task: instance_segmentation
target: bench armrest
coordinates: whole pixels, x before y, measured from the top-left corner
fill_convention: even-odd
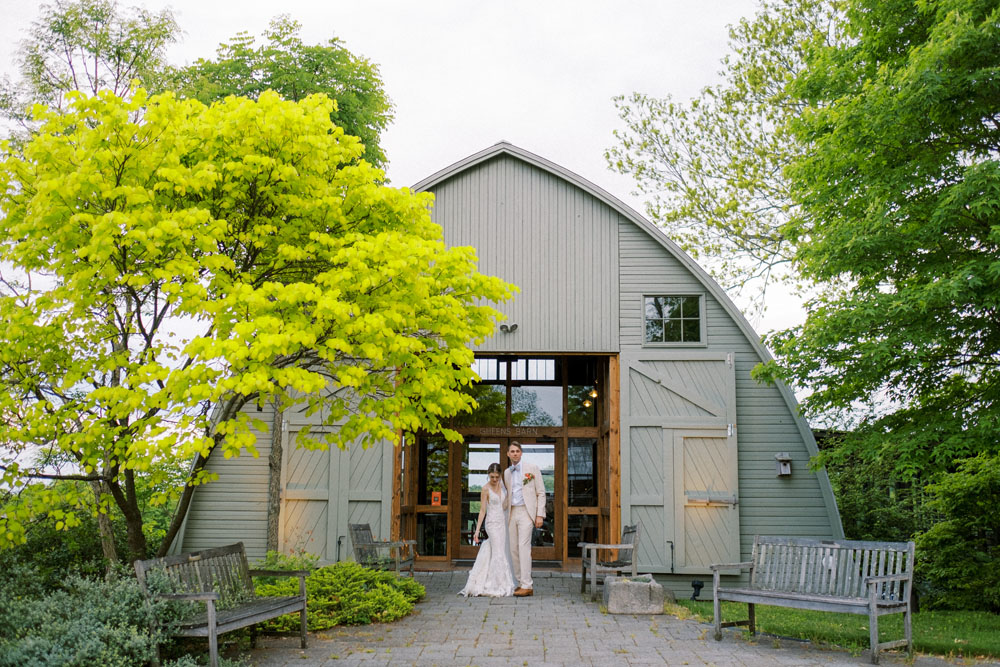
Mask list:
[[[390,548],[401,548],[410,545],[416,545],[416,540],[401,540],[399,541],[377,541],[369,543],[365,543],[356,545],[356,548],[375,548],[379,549]]]
[[[741,563],[723,564],[710,564],[709,568],[713,571],[738,569],[742,570],[751,568],[753,564],[752,562],[739,562]]]
[[[185,593],[163,594],[158,594],[154,597],[161,599],[172,600],[201,601],[218,601],[219,597],[219,594],[215,592],[202,592],[198,593]]]
[[[311,572],[310,570],[275,570],[251,569],[249,572],[250,576],[263,576],[272,577],[289,576],[308,577]]]
[[[601,544],[580,542],[577,546],[582,549],[586,550],[597,549],[634,549],[635,545],[633,544]]]
[[[875,584],[892,582],[897,581],[907,581],[911,580],[912,576],[911,574],[898,574],[894,575],[870,576],[864,579],[865,584],[870,586]]]

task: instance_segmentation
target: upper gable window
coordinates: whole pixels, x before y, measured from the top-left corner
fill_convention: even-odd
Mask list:
[[[644,316],[645,332],[644,341],[648,344],[699,344],[704,342],[702,315],[701,310],[702,300],[701,296],[665,296],[644,296]]]

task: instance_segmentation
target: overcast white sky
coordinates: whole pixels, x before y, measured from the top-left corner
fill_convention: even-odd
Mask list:
[[[755,13],[756,0],[376,0],[294,0],[274,1],[192,0],[119,0],[121,6],[172,7],[185,37],[169,51],[175,65],[214,55],[216,46],[243,29],[258,36],[276,14],[285,12],[303,24],[303,40],[315,44],[336,35],[350,50],[377,63],[395,107],[395,120],[382,139],[389,161],[388,175],[395,186],[409,186],[454,162],[504,139],[581,175],[643,212],[641,201],[631,195],[631,180],[608,171],[602,153],[613,143],[612,132],[619,124],[611,97],[636,91],[685,99],[717,80],[720,59],[727,53],[727,26]],[[37,12],[38,1],[0,0],[0,71],[14,75],[13,51]],[[771,306],[757,329],[764,331],[797,323],[802,314],[784,298]]]

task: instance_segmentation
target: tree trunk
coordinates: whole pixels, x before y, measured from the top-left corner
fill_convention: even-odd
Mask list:
[[[126,488],[123,493],[120,485],[116,482],[107,483],[107,487],[124,517],[126,525],[127,540],[129,552],[128,562],[147,557],[147,544],[143,530],[143,522],[136,498],[134,482],[134,472],[128,469],[125,473]]]
[[[106,564],[106,575],[110,577],[118,560],[112,523],[107,513],[101,510],[101,499],[103,494],[108,492],[106,483],[99,481],[94,481],[89,483],[94,494],[98,513],[97,518],[102,551]]]
[[[127,508],[124,511],[126,522],[127,538],[130,555],[130,562],[139,559],[144,559],[148,557],[148,547],[143,528],[143,521],[136,494],[134,474],[133,470],[125,470]]]
[[[282,464],[282,412],[278,403],[273,401],[272,405],[274,412],[272,422],[271,447],[268,464],[269,468],[269,480],[267,504],[267,536],[266,547],[267,551],[279,551],[279,537],[278,533],[280,505]]]

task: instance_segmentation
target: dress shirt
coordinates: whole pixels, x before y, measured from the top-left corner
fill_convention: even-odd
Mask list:
[[[514,506],[524,505],[522,477],[520,464],[519,464],[511,468],[511,504]]]

